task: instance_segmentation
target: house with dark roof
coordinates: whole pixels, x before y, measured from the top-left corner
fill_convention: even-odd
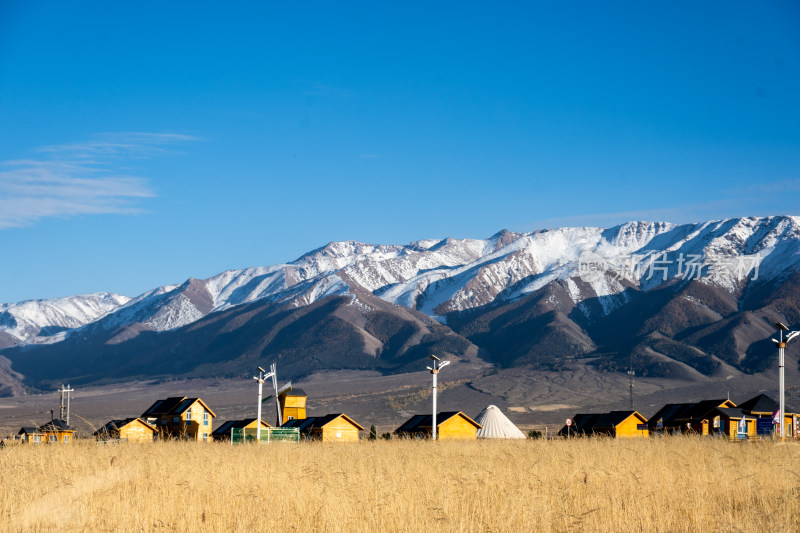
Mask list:
[[[477,438],[477,432],[482,426],[460,411],[438,412],[436,423],[438,440],[465,439],[472,440]],[[433,421],[431,413],[426,415],[414,415],[394,431],[395,435],[402,438],[432,438]]]
[[[38,428],[42,435],[42,439],[49,443],[63,443],[67,444],[73,442],[76,431],[74,428],[68,425],[66,421],[59,419],[55,419],[42,425]]]
[[[137,417],[138,418],[115,419],[110,421],[92,434],[99,440],[123,440],[129,442],[138,442],[151,443],[155,440],[157,433],[156,427]]]
[[[739,439],[755,438],[757,434],[756,418],[751,415],[745,414],[741,409],[737,408],[716,407],[706,415],[711,420],[716,433],[723,435],[732,440]]]
[[[779,410],[779,403],[770,396],[764,394],[760,394],[736,406],[745,414],[756,418],[757,434],[763,436],[769,436],[777,433],[777,423],[773,424],[773,414]],[[798,427],[798,411],[790,406],[785,405],[785,422],[787,435],[796,438],[800,438],[800,427]]]
[[[289,420],[280,427],[285,428],[298,428],[302,436],[309,440],[320,440],[324,442],[355,442],[359,440],[359,431],[363,431],[365,428],[356,422],[346,414],[340,413],[336,413],[318,417],[309,417],[302,419],[295,419]]]
[[[726,408],[735,408],[736,404],[729,399],[715,399],[696,402],[667,404],[649,418],[648,427],[650,434],[661,434],[690,433],[702,435],[708,435],[719,431],[708,416],[711,411],[717,407]]]
[[[217,416],[201,398],[171,397],[163,400],[158,400],[145,411],[141,416],[147,423],[156,427],[160,438],[168,438],[201,441],[210,441],[213,430],[213,419]]]
[[[603,414],[594,422],[593,431],[595,435],[605,435],[617,438],[635,438],[648,437],[649,433],[647,424],[648,420],[637,411],[613,411]]]
[[[42,443],[43,433],[39,430],[38,426],[25,426],[20,429],[17,435],[23,442],[30,443],[38,444]]]
[[[572,417],[572,425],[568,427],[565,424],[558,433],[559,436],[569,437],[576,436],[590,436],[593,432],[593,427],[597,419],[603,414],[597,413],[579,413]]]
[[[212,432],[213,441],[230,441],[232,437],[232,429],[246,429],[256,431],[258,427],[258,418],[248,418],[246,419],[225,421],[219,428]],[[267,429],[272,427],[262,419],[261,422],[261,429]]]
[[[578,413],[572,419],[573,423],[569,428],[565,425],[558,433],[559,436],[609,436],[617,438],[635,438],[648,437],[649,433],[647,425],[647,419],[641,414],[635,411],[613,411],[606,413]]]

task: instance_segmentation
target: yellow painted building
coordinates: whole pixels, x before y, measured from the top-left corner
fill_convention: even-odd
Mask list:
[[[649,419],[649,430],[651,434],[662,433],[683,433],[705,435],[712,434],[719,431],[709,414],[714,408],[735,408],[736,404],[729,399],[714,399],[688,403],[666,404]]]
[[[318,417],[309,417],[305,419],[294,419],[289,421],[281,427],[290,428],[294,427],[299,429],[301,435],[310,440],[320,440],[324,442],[357,442],[359,439],[359,431],[366,429],[344,413],[336,413]]]
[[[212,441],[213,420],[217,415],[199,398],[171,397],[166,399],[157,401],[141,416],[147,423],[156,427],[160,438],[169,438],[185,440],[206,441]]]
[[[569,428],[565,425],[557,434],[561,436],[608,436],[616,438],[645,438],[650,436],[647,418],[635,411],[613,411],[606,413],[576,414],[572,419],[573,424]]]
[[[618,438],[644,438],[649,437],[649,431],[647,427],[647,419],[636,411],[612,411],[598,417],[593,426],[593,433],[599,435],[606,435]]]
[[[56,419],[39,426],[39,430],[42,435],[42,441],[49,443],[61,443],[68,444],[73,442],[76,431],[63,420]]]
[[[476,422],[462,412],[442,412],[437,414],[437,440],[472,440],[477,439],[477,432],[482,426]],[[395,435],[402,438],[432,438],[432,415],[415,415],[394,431]]]
[[[302,389],[294,389],[283,392],[279,396],[279,401],[282,415],[281,426],[290,420],[301,419],[306,419],[306,411],[307,395]]]
[[[101,440],[118,439],[130,442],[147,443],[151,443],[154,441],[157,431],[156,427],[139,418],[126,418],[128,419],[111,420],[101,428],[94,433],[95,437]]]
[[[737,406],[745,415],[751,416],[757,419],[766,419],[773,420],[773,414],[779,410],[779,403],[772,398],[763,393],[744,402]],[[800,438],[800,427],[798,427],[798,416],[790,407],[786,407],[785,421],[786,433],[786,437]],[[779,425],[773,423],[770,432],[763,435],[767,437],[778,435],[780,430],[776,427]]]
[[[715,408],[708,415],[711,424],[714,429],[714,433],[723,435],[732,440],[751,439],[757,437],[757,426],[756,417],[743,413],[739,408]],[[741,423],[744,418],[744,425]]]

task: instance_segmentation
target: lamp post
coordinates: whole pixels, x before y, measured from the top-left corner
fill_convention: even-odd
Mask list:
[[[780,427],[780,437],[785,439],[785,403],[784,380],[784,355],[786,344],[800,334],[800,331],[790,331],[786,325],[778,321],[774,326],[779,332],[779,340],[771,339],[779,349],[779,405]],[[785,340],[784,339],[784,332],[787,332]]]
[[[442,361],[437,357],[433,355],[428,356],[433,360],[433,367],[426,367],[432,373],[432,440],[437,440],[437,383],[437,378],[439,370],[450,363],[450,361]]]
[[[253,376],[253,379],[257,381],[258,385],[258,395],[257,418],[257,442],[261,443],[260,442],[261,420],[262,391],[264,381],[274,375],[274,371],[269,373],[267,373],[262,367],[258,367],[259,374],[258,377]]]

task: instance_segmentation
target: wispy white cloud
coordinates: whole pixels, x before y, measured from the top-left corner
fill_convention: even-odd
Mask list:
[[[51,154],[79,159],[85,159],[97,157],[149,157],[171,153],[175,151],[174,147],[180,143],[201,140],[200,138],[188,135],[180,134],[149,133],[139,132],[123,132],[121,133],[106,133],[98,135],[95,139],[74,143],[39,147],[35,151],[39,153]]]
[[[138,202],[155,194],[145,178],[135,176],[119,171],[119,167],[125,159],[151,157],[171,152],[176,144],[198,139],[188,135],[137,133],[103,134],[92,140],[62,145],[41,147],[33,150],[40,157],[0,162],[0,229],[27,226],[47,217],[62,217],[98,214],[132,214],[142,212]]]

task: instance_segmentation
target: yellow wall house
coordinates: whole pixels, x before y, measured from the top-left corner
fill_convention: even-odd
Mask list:
[[[593,433],[599,435],[606,435],[618,438],[635,438],[648,437],[649,433],[647,426],[647,419],[636,411],[611,411],[611,412],[600,415],[595,422],[593,426]]]
[[[39,444],[43,442],[43,435],[37,426],[28,426],[26,427],[22,427],[18,433],[18,437],[24,442],[28,443]]]
[[[745,415],[751,416],[757,419],[768,419],[768,422],[762,420],[760,424],[761,428],[760,436],[772,436],[779,433],[778,424],[772,421],[776,422],[780,419],[773,420],[773,416],[779,409],[779,403],[763,393],[744,402],[737,406]],[[798,416],[794,410],[786,405],[785,424],[787,437],[800,438],[800,427],[798,427]]]
[[[42,434],[42,441],[50,443],[70,443],[73,441],[76,430],[70,426],[64,421],[64,420],[56,419],[39,426],[39,430]]]
[[[139,418],[128,418],[110,421],[98,430],[94,432],[94,436],[100,440],[120,439],[130,442],[153,442],[157,431],[156,427]]]
[[[302,389],[294,389],[283,392],[279,396],[279,401],[282,415],[281,426],[290,420],[301,419],[306,419],[306,411],[307,395]]]
[[[442,412],[437,414],[437,439],[444,440],[466,439],[470,440],[477,439],[477,432],[482,426],[460,411],[455,412]],[[432,415],[415,415],[393,432],[401,438],[430,438],[432,434]]]
[[[257,418],[250,418],[248,419],[227,421],[224,423],[216,430],[212,434],[214,441],[230,441],[232,434],[231,429],[249,429],[256,430],[258,426]],[[262,419],[261,422],[261,428],[265,429],[272,427]]]
[[[739,439],[748,439],[755,438],[757,434],[757,428],[756,417],[743,413],[739,408],[716,408],[709,413],[709,418],[716,433],[724,435],[730,439],[734,440]]]
[[[311,440],[320,440],[324,442],[355,442],[359,440],[359,431],[366,429],[345,414],[339,413],[316,417],[311,417],[304,419],[298,419],[290,420],[281,427],[295,427],[299,429],[300,434]]]
[[[665,433],[669,434],[680,433],[707,435],[714,433],[716,429],[709,414],[714,408],[735,408],[736,404],[729,399],[716,399],[697,402],[687,403],[667,404],[654,414],[649,421],[649,433]]]
[[[156,427],[160,437],[186,440],[207,441],[212,441],[213,420],[217,415],[199,398],[171,397],[166,399],[156,401],[141,417],[148,423]]]

